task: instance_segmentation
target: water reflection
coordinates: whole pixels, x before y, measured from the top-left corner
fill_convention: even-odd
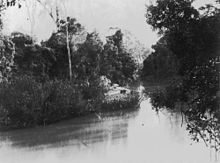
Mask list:
[[[119,112],[113,115],[108,115],[102,116],[102,119],[100,119],[95,115],[86,116],[63,122],[45,127],[34,128],[30,129],[17,130],[5,132],[1,132],[0,135],[1,145],[7,144],[16,148],[31,147],[35,147],[40,148],[38,147],[44,146],[48,147],[53,146],[76,145],[88,146],[97,142],[115,141],[116,139],[127,138],[128,122],[130,118],[135,116],[135,112],[122,114]]]
[[[8,163],[36,163],[46,163],[51,162],[55,163],[66,162],[64,163],[73,162],[79,163],[82,162],[102,162],[144,163],[206,163],[214,161],[214,159],[210,157],[210,150],[202,143],[196,143],[191,140],[185,128],[185,122],[181,128],[182,121],[181,116],[177,113],[172,113],[164,110],[158,114],[152,109],[148,99],[141,103],[141,110],[125,113],[119,112],[112,115],[101,115],[102,119],[100,119],[96,116],[92,115],[51,125],[43,128],[27,129],[0,133],[0,154],[1,162]]]

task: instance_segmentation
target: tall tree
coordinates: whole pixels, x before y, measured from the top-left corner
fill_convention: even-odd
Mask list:
[[[72,80],[72,59],[73,53],[76,53],[77,42],[83,42],[85,36],[81,33],[85,33],[85,35],[87,35],[80,23],[77,22],[76,19],[68,17],[68,21],[64,20],[59,20],[60,25],[58,31],[54,33],[53,32],[51,36],[46,42],[42,43],[47,47],[54,49],[55,53],[55,56],[57,60],[56,64],[54,65],[53,72],[54,76],[58,76],[62,78],[64,78],[68,76]],[[76,34],[79,38],[83,37],[82,41],[77,40],[76,42]],[[68,71],[68,75],[67,74]]]
[[[84,27],[81,26],[81,24],[77,23],[76,19],[68,17],[67,17],[66,21],[62,20],[59,21],[59,28],[58,32],[61,32],[66,34],[66,44],[68,57],[69,67],[69,77],[71,82],[72,80],[72,69],[71,52],[71,45],[74,49],[75,48],[76,40],[75,41],[73,35],[78,35],[83,37],[84,36],[82,35],[86,33],[85,32],[83,33]]]

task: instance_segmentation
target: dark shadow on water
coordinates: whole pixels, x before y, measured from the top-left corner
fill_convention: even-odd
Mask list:
[[[98,115],[94,114],[76,118],[47,126],[45,127],[39,127],[27,129],[6,131],[0,132],[0,149],[3,143],[17,148],[31,148],[52,147],[73,146],[71,145],[78,146],[83,146],[88,147],[93,144],[101,142],[108,142],[108,141],[112,142],[116,141],[120,139],[126,139],[128,130],[128,125],[129,119],[137,115],[137,111],[120,111],[112,113],[103,113]]]

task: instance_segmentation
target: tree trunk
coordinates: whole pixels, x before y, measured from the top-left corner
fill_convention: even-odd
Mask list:
[[[67,48],[68,54],[69,68],[69,76],[71,82],[72,80],[72,70],[71,55],[69,42],[69,38],[68,25],[68,21],[66,24],[66,36]]]

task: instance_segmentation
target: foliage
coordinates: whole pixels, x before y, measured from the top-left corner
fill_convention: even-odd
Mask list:
[[[220,18],[220,14],[219,9],[211,6],[206,6],[201,9],[206,11],[200,14],[199,11],[192,7],[192,0],[157,0],[156,6],[150,5],[147,9],[147,15],[146,13],[147,23],[160,32],[166,40],[168,48],[176,57],[179,63],[178,74],[181,75],[182,79],[179,83],[172,85],[171,83],[172,88],[168,87],[165,92],[154,95],[153,101],[165,101],[158,103],[168,107],[172,107],[176,105],[167,103],[165,102],[175,96],[178,98],[174,98],[173,103],[178,101],[186,103],[187,107],[185,107],[184,112],[188,119],[188,128],[192,134],[204,138],[201,133],[204,129],[208,132],[210,126],[215,127],[219,125],[210,125],[216,121],[212,121],[216,118],[219,122],[218,107],[218,99],[216,96],[218,89],[218,74],[216,62],[218,58],[220,40],[219,36]],[[219,133],[219,128],[212,128],[213,132],[215,130]],[[180,91],[177,91],[178,85],[182,85]],[[213,140],[217,138],[210,136],[208,140]],[[211,115],[204,120],[206,114]],[[161,98],[157,99],[159,95]]]
[[[75,76],[75,79],[81,81],[86,81],[89,83],[88,84],[93,81],[91,80],[97,80],[95,79],[99,78],[100,72],[100,57],[102,53],[103,48],[103,44],[98,35],[98,33],[94,32],[89,34],[88,34],[86,39],[84,43],[80,45],[76,53],[72,58],[73,67],[73,72]]]
[[[126,50],[123,46],[123,33],[119,29],[114,35],[107,37],[107,42],[104,46],[104,49],[103,54],[101,57],[101,74],[107,76],[113,83],[117,83],[121,85],[124,85],[134,80],[134,75],[137,69],[137,64],[131,54],[128,52]]]
[[[59,20],[59,24],[58,33],[62,33],[66,34],[66,25],[68,30],[69,35],[68,38],[69,36],[71,41],[73,36],[74,35],[78,34],[84,30],[84,28],[80,23],[79,24],[75,18],[73,18],[67,17],[67,20],[62,20],[64,19]]]
[[[157,43],[157,44],[152,46],[152,48],[155,50],[144,60],[144,64],[141,75],[142,78],[152,78],[159,80],[169,78],[173,76],[176,76],[178,71],[178,62],[176,57],[169,49],[167,45],[166,38],[164,35]]]
[[[96,103],[96,105],[102,101],[104,97],[103,96],[103,89],[101,85],[100,84],[100,56],[102,53],[103,48],[103,44],[98,35],[98,33],[94,32],[92,33],[88,33],[85,42],[80,45],[79,45],[78,49],[76,53],[72,58],[72,62],[73,66],[72,67],[74,76],[74,80],[81,86],[83,97],[84,98],[88,100],[92,103]]]
[[[147,23],[151,25],[155,30],[159,30],[160,33],[163,33],[167,31],[179,31],[184,30],[184,28],[189,26],[191,24],[199,17],[199,13],[196,9],[192,7],[192,2],[195,0],[157,0],[155,6],[153,5],[147,6],[146,17],[146,19]]]
[[[60,120],[66,118],[79,114],[85,110],[86,106],[86,100],[83,100],[80,90],[76,85],[67,81],[49,81],[43,84],[36,81],[33,77],[27,76],[20,76],[15,78],[10,82],[4,82],[0,84],[0,109],[1,117],[3,125],[15,127],[25,127],[35,125],[49,124]]]
[[[23,49],[23,47],[24,49],[26,45],[30,45],[35,43],[34,42],[33,38],[31,38],[31,36],[24,34],[20,32],[12,32],[11,35],[11,39],[15,45],[16,47],[16,51],[19,51]]]
[[[71,117],[78,114],[82,113],[84,111],[86,104],[86,100],[83,100],[81,91],[80,90],[75,84],[68,81],[63,81],[55,80],[57,81],[52,81],[48,82],[43,85],[42,84],[43,97],[43,101],[38,121],[39,124],[47,124],[58,121],[65,118]]]
[[[73,36],[76,35],[77,35],[84,30],[80,23],[77,22],[76,19],[67,17],[67,20],[60,20],[60,26],[56,32],[52,33],[51,37],[45,42],[42,42],[42,45],[46,47],[54,50],[54,55],[56,59],[56,61],[53,65],[51,69],[52,70],[51,73],[52,78],[57,78],[64,79],[69,77],[69,64],[73,64],[68,62],[69,59],[67,54],[71,55],[70,59],[73,60],[72,57],[74,56],[75,52],[75,45],[73,41]],[[68,33],[65,32],[69,31],[68,32]]]
[[[42,83],[36,81],[33,77],[29,76],[20,76],[14,78],[9,82],[4,82],[0,83],[0,120],[1,127],[17,128],[21,128],[33,126],[38,125],[45,125],[60,121],[60,120],[70,118],[84,114],[92,112],[97,112],[119,110],[137,108],[139,100],[138,94],[136,93],[129,95],[122,99],[116,99],[112,101],[106,101],[103,94],[102,87],[97,85],[93,85],[85,87],[69,81],[59,80],[49,81]]]
[[[163,89],[156,89],[147,95],[149,95],[150,96],[152,105],[157,109],[165,107],[172,109],[174,109],[176,107],[176,103],[180,102],[181,101],[186,101],[186,97],[187,98],[183,92],[184,92],[183,89],[184,89],[183,86],[180,81],[176,79],[177,80],[174,80],[167,86]]]
[[[0,84],[0,94],[1,114],[1,118],[5,121],[3,122],[5,125],[9,125],[23,127],[31,124],[35,122],[36,120],[36,112],[40,107],[40,102],[42,101],[38,101],[41,99],[40,85],[37,84],[32,78],[26,77],[21,77],[15,79],[9,83],[10,82],[4,82]]]
[[[20,9],[21,5],[21,0],[2,0],[0,6],[0,12],[1,12],[7,8],[7,7],[11,7],[17,5]]]
[[[107,76],[112,82],[117,83],[124,85],[130,81],[134,80],[134,75],[137,69],[137,65],[134,59],[131,54],[126,51],[122,44],[122,38],[123,34],[119,31],[117,31],[116,34],[108,38],[107,37],[107,42],[103,47],[103,43],[96,32],[88,33],[86,38],[84,42],[77,45],[77,51],[74,50],[75,45],[74,42],[70,42],[71,47],[71,60],[72,64],[73,80],[85,81],[88,83],[90,79],[94,79],[101,75]],[[66,36],[63,30],[61,30],[56,33],[53,33],[49,40],[43,43],[43,45],[50,48],[54,50],[54,55],[56,59],[54,64],[51,69],[51,74],[52,78],[57,78],[64,79],[68,77],[68,59],[66,45]],[[79,31],[80,32],[81,26],[76,24],[77,28],[80,28]],[[74,28],[75,32],[77,30]]]
[[[43,46],[53,49],[54,53],[54,58],[55,56],[56,60],[53,64],[51,68],[51,75],[50,73],[51,78],[65,79],[68,78],[68,59],[66,45],[66,38],[65,34],[61,33],[53,33],[49,39],[47,41],[42,43]]]
[[[12,33],[11,37],[16,49],[14,58],[15,66],[15,70],[17,75],[20,74],[27,74],[35,76],[37,78],[42,81],[46,79],[51,78],[52,71],[52,67],[56,60],[53,49],[48,48],[40,45],[35,44],[31,37],[30,36],[19,33],[15,32],[17,33]]]
[[[13,42],[8,38],[4,36],[0,36],[0,82],[3,81],[7,81],[12,75],[12,70],[14,66],[14,52],[15,48]]]
[[[104,46],[97,32],[87,33],[81,25],[76,19],[67,17],[67,20],[58,20],[58,30],[52,34],[50,38],[46,41],[38,44],[30,36],[17,32],[12,33],[9,40],[5,36],[1,43],[1,58],[0,66],[1,73],[6,80],[0,81],[0,125],[19,128],[37,125],[46,125],[67,118],[93,111],[101,111],[100,107],[104,105],[104,91],[100,76],[104,75],[110,78],[113,82],[117,82],[124,85],[133,79],[133,75],[136,70],[136,64],[131,54],[126,51],[122,44],[122,34],[119,30],[112,37],[108,38],[108,42]],[[123,101],[124,108],[134,102],[136,98],[130,99],[128,97],[127,101]],[[69,74],[70,63],[73,74],[73,80],[67,81]],[[119,101],[114,101],[107,105],[110,107],[121,105]],[[112,69],[105,69],[105,64],[114,68]],[[117,49],[113,55],[111,46]]]

